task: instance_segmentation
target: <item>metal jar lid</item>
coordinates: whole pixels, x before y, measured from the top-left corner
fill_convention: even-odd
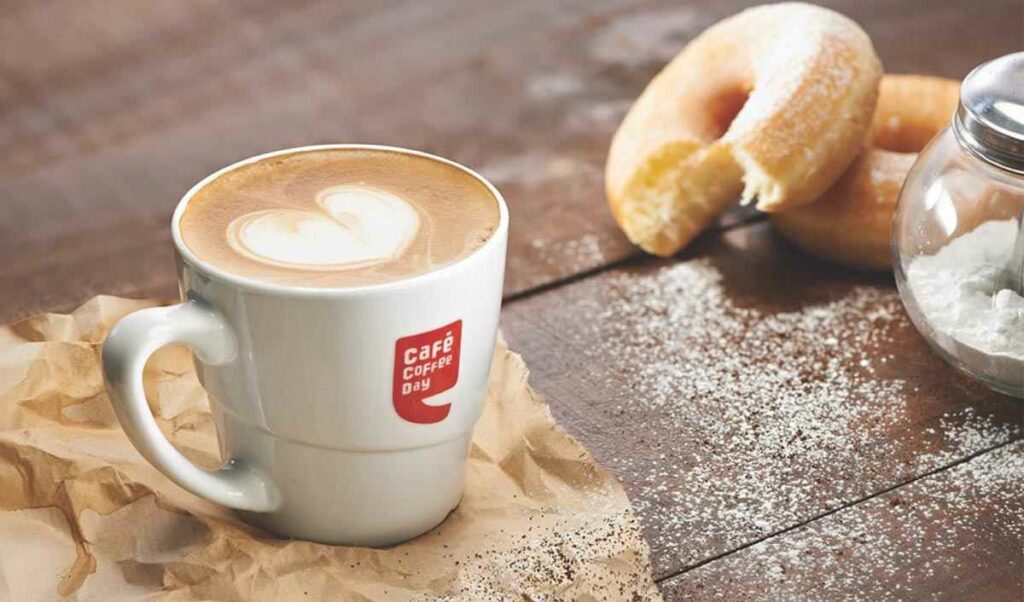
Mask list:
[[[959,143],[981,159],[1000,168],[1019,174],[1024,175],[1024,51],[1001,57],[983,64],[971,71],[962,83],[959,106],[953,122],[953,130]]]

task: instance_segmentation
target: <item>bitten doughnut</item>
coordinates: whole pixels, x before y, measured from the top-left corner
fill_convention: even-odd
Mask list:
[[[757,208],[771,213],[811,202],[838,178],[862,147],[875,106],[881,67],[868,36],[851,20],[830,10],[798,2],[754,7],[717,23],[695,39],[651,82],[626,115],[612,141],[606,168],[606,193],[614,217],[630,239],[648,252],[664,256],[677,252],[740,196],[746,201],[757,199]]]
[[[919,152],[940,131],[950,123],[958,104],[959,82],[943,78],[913,75],[886,75],[881,82],[878,106],[872,122],[868,146],[838,181],[814,203],[772,216],[772,222],[786,238],[809,253],[846,266],[864,269],[888,269],[891,264],[890,238],[892,217],[902,185]]]

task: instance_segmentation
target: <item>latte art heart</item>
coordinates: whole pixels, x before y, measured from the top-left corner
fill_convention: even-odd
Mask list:
[[[246,280],[278,285],[329,289],[377,285],[411,278],[452,265],[480,249],[497,231],[502,219],[500,204],[487,184],[458,166],[410,152],[374,148],[320,147],[278,153],[236,165],[200,186],[187,201],[176,227],[189,256]]]
[[[306,269],[338,270],[359,268],[399,257],[415,237],[419,227],[419,215],[411,205],[396,195],[379,189],[357,185],[345,185],[324,190],[318,196],[315,209],[269,209],[240,216],[229,224],[227,234],[228,242],[235,250],[257,261],[273,265]]]

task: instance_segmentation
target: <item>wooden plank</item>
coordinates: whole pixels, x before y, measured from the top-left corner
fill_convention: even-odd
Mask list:
[[[914,599],[970,601],[1017,600],[1024,598],[1024,442],[1015,442],[944,471],[810,523],[802,527],[707,564],[662,583],[666,600],[800,599],[805,600],[881,600]]]
[[[174,271],[165,226],[176,199],[201,176],[235,159],[273,148],[328,141],[357,141],[399,144],[437,152],[474,166],[496,181],[509,198],[513,214],[507,289],[513,294],[635,255],[604,209],[601,174],[607,143],[624,110],[656,71],[688,40],[712,23],[752,2],[657,1],[637,4],[621,0],[564,3],[439,1],[431,3],[359,2],[214,2],[138,3],[131,0],[50,0],[13,5],[0,16],[0,311],[2,321],[44,309],[64,309],[96,293],[173,295]],[[962,4],[952,0],[900,2],[837,0],[829,3],[862,22],[890,68],[957,75],[986,57],[1017,49],[1020,5],[1012,0],[978,0],[970,4],[970,29],[964,25]]]
[[[3,291],[17,291],[16,301],[28,307],[47,290],[30,290],[23,258],[46,256],[50,245],[65,246],[83,230],[124,245],[156,237],[177,197],[196,179],[226,162],[270,148],[334,140],[386,142],[435,151],[477,166],[500,183],[509,185],[517,223],[544,222],[531,232],[516,226],[512,243],[535,262],[592,267],[609,247],[633,253],[600,206],[595,212],[580,210],[597,189],[588,180],[602,160],[605,141],[592,145],[591,119],[605,119],[603,139],[615,116],[595,99],[584,116],[562,114],[558,76],[544,77],[558,62],[559,29],[573,26],[548,4],[488,6],[447,2],[430,5],[338,4],[321,2],[301,5],[257,5],[242,12],[204,7],[193,15],[136,22],[138,29],[152,28],[151,43],[129,26],[111,27],[83,19],[100,31],[67,42],[85,47],[94,35],[104,52],[50,51],[23,70],[15,61],[4,66],[5,94],[3,195],[14,202],[4,207],[1,254],[13,268],[2,276]],[[172,293],[173,273],[166,249],[152,262],[102,277],[111,293],[152,271],[162,274],[156,294]],[[29,10],[23,34],[10,39],[27,47],[46,30],[45,19]],[[119,247],[109,245],[105,261],[78,265],[77,274],[111,269]],[[565,235],[550,226],[563,223],[569,231],[592,230],[591,212],[603,225],[601,236]],[[521,208],[517,196],[548,195],[535,211]],[[510,262],[510,291],[532,285],[533,280],[516,281],[516,258]],[[576,177],[589,185],[571,190],[550,183]],[[547,48],[548,61],[531,61],[523,53]],[[94,294],[80,282],[66,282],[79,295]],[[69,10],[87,12],[98,7],[72,5]],[[117,32],[134,32],[126,40],[117,39]],[[141,216],[149,227],[136,229]]]
[[[930,352],[907,318],[890,279],[854,274],[807,259],[780,241],[765,222],[705,237],[679,262],[648,261],[613,270],[505,305],[502,327],[511,347],[522,354],[531,370],[531,384],[551,402],[555,416],[620,478],[645,522],[657,578],[667,576],[1020,435],[1021,404],[990,392],[957,373]]]

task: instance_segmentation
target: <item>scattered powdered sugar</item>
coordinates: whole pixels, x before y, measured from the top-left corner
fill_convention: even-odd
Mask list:
[[[571,104],[566,120],[566,127],[572,130],[592,132],[597,128],[611,132],[620,124],[633,103],[634,99],[625,99],[603,100],[599,101],[587,100],[576,101]]]
[[[877,394],[881,385],[889,396],[897,392],[898,386],[849,377],[842,368],[853,363],[869,368],[864,352],[865,344],[884,338],[884,328],[867,328],[844,332],[839,328],[845,320],[876,322],[882,327],[893,318],[898,306],[893,297],[874,288],[859,288],[843,300],[770,315],[733,306],[720,284],[720,273],[702,260],[663,269],[654,279],[625,276],[612,284],[625,295],[605,308],[600,318],[615,331],[615,339],[632,343],[620,348],[619,358],[630,366],[638,366],[637,402],[655,406],[678,402],[681,383],[692,389],[694,397],[726,390],[751,400],[769,401],[762,396],[767,392],[789,397],[810,392],[839,393],[830,381],[842,373],[846,387],[869,387]],[[726,345],[710,347],[715,338]],[[628,357],[633,351],[644,357]],[[824,379],[813,378],[819,373]]]
[[[569,156],[555,155],[543,150],[535,150],[516,155],[505,156],[491,161],[479,169],[480,173],[496,184],[515,184],[528,187],[568,178],[583,178],[592,176],[596,173],[600,173],[599,169],[581,160]]]
[[[600,246],[600,242],[597,236],[593,234],[587,234],[577,239],[559,240],[548,240],[539,238],[531,240],[531,246],[539,252],[543,261],[549,264],[561,266],[570,272],[576,272],[602,265],[605,261],[605,256]]]
[[[1024,390],[1024,298],[1014,291],[1002,288],[1004,273],[1008,269],[1018,231],[1016,219],[987,222],[951,241],[934,254],[918,256],[910,264],[907,271],[907,285],[928,326],[927,333],[934,337],[936,343],[968,365],[972,370]]]
[[[600,458],[622,477],[646,525],[653,549],[656,575],[688,565],[788,527],[1013,437],[1017,429],[971,407],[951,404],[921,433],[922,416],[937,412],[920,388],[931,381],[927,375],[909,382],[893,363],[900,359],[890,352],[898,331],[910,329],[894,289],[872,286],[851,287],[833,298],[780,311],[737,304],[712,260],[696,259],[647,274],[616,273],[579,284],[600,289],[584,295],[549,318],[591,321],[591,329],[569,335],[583,352],[582,363],[601,366],[591,385],[597,393],[604,387],[625,392],[628,402],[612,410],[633,455]],[[930,362],[917,370],[942,369],[942,364],[925,354],[915,362]],[[967,386],[947,374],[939,386]]]
[[[1024,562],[1024,443],[1017,442],[853,507],[845,509],[779,537],[755,545],[721,561],[698,568],[665,584],[669,597],[716,599],[758,598],[816,600],[857,600],[944,599],[958,598],[960,581],[1003,572],[1022,574]],[[927,582],[929,589],[920,589]]]
[[[584,90],[584,84],[578,77],[565,73],[549,73],[537,77],[531,80],[526,87],[529,97],[540,100],[559,100],[576,94]]]
[[[663,63],[675,56],[689,39],[698,33],[707,24],[700,12],[691,7],[679,6],[669,9],[643,12],[618,18],[591,38],[589,49],[593,58],[603,63],[639,66],[652,62]]]

